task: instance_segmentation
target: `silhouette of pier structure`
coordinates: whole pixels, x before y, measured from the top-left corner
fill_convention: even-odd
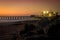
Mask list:
[[[27,16],[0,16],[0,22],[11,22],[20,21],[24,21],[35,20],[40,20],[33,17]]]
[[[16,36],[18,38],[20,36],[18,36],[21,30],[24,30],[26,24],[30,25],[31,24],[38,26],[36,25],[38,25],[38,21],[39,19],[34,17],[24,16],[0,16],[0,40],[14,40],[15,39],[16,40]]]

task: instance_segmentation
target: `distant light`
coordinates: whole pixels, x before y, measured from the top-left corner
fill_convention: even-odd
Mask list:
[[[49,11],[43,11],[43,14],[45,14],[49,13]]]
[[[47,12],[43,11],[43,15],[44,14]]]
[[[52,17],[52,14],[50,12],[49,17]]]
[[[46,11],[46,13],[49,13],[49,11]]]
[[[52,12],[55,14],[56,14],[56,12]]]

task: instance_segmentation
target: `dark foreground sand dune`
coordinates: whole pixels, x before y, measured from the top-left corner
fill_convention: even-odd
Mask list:
[[[19,32],[24,29],[24,25],[7,25],[10,23],[5,23],[5,25],[3,24],[2,26],[0,23],[0,40],[16,40],[18,33]]]
[[[12,23],[0,23],[0,40],[45,40],[43,39],[47,40],[51,40],[50,39],[54,40],[58,39],[56,40],[60,39],[59,36],[60,38],[60,20],[55,20],[57,21],[53,20],[48,22],[49,21],[44,20],[40,20],[39,22],[38,20],[38,24],[36,21],[31,22],[33,21],[31,21],[21,24],[18,22],[18,25],[16,22]],[[46,23],[47,21],[47,25]],[[36,23],[35,24],[35,22],[36,22]],[[48,23],[49,23],[49,24],[48,25]],[[47,31],[49,32],[46,32]]]

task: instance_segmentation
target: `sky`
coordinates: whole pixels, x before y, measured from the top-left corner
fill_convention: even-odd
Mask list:
[[[44,11],[56,11],[60,12],[60,7],[59,9],[60,5],[60,0],[0,0],[0,16],[23,16],[36,15],[41,15],[41,12]]]

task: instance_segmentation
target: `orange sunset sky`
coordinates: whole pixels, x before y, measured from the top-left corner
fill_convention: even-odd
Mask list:
[[[0,16],[28,16],[33,14],[36,15],[40,15],[41,13],[41,11],[46,11],[44,10],[48,11],[46,10],[51,11],[56,11],[60,12],[60,7],[59,9],[60,5],[60,1],[58,0],[0,0]]]

